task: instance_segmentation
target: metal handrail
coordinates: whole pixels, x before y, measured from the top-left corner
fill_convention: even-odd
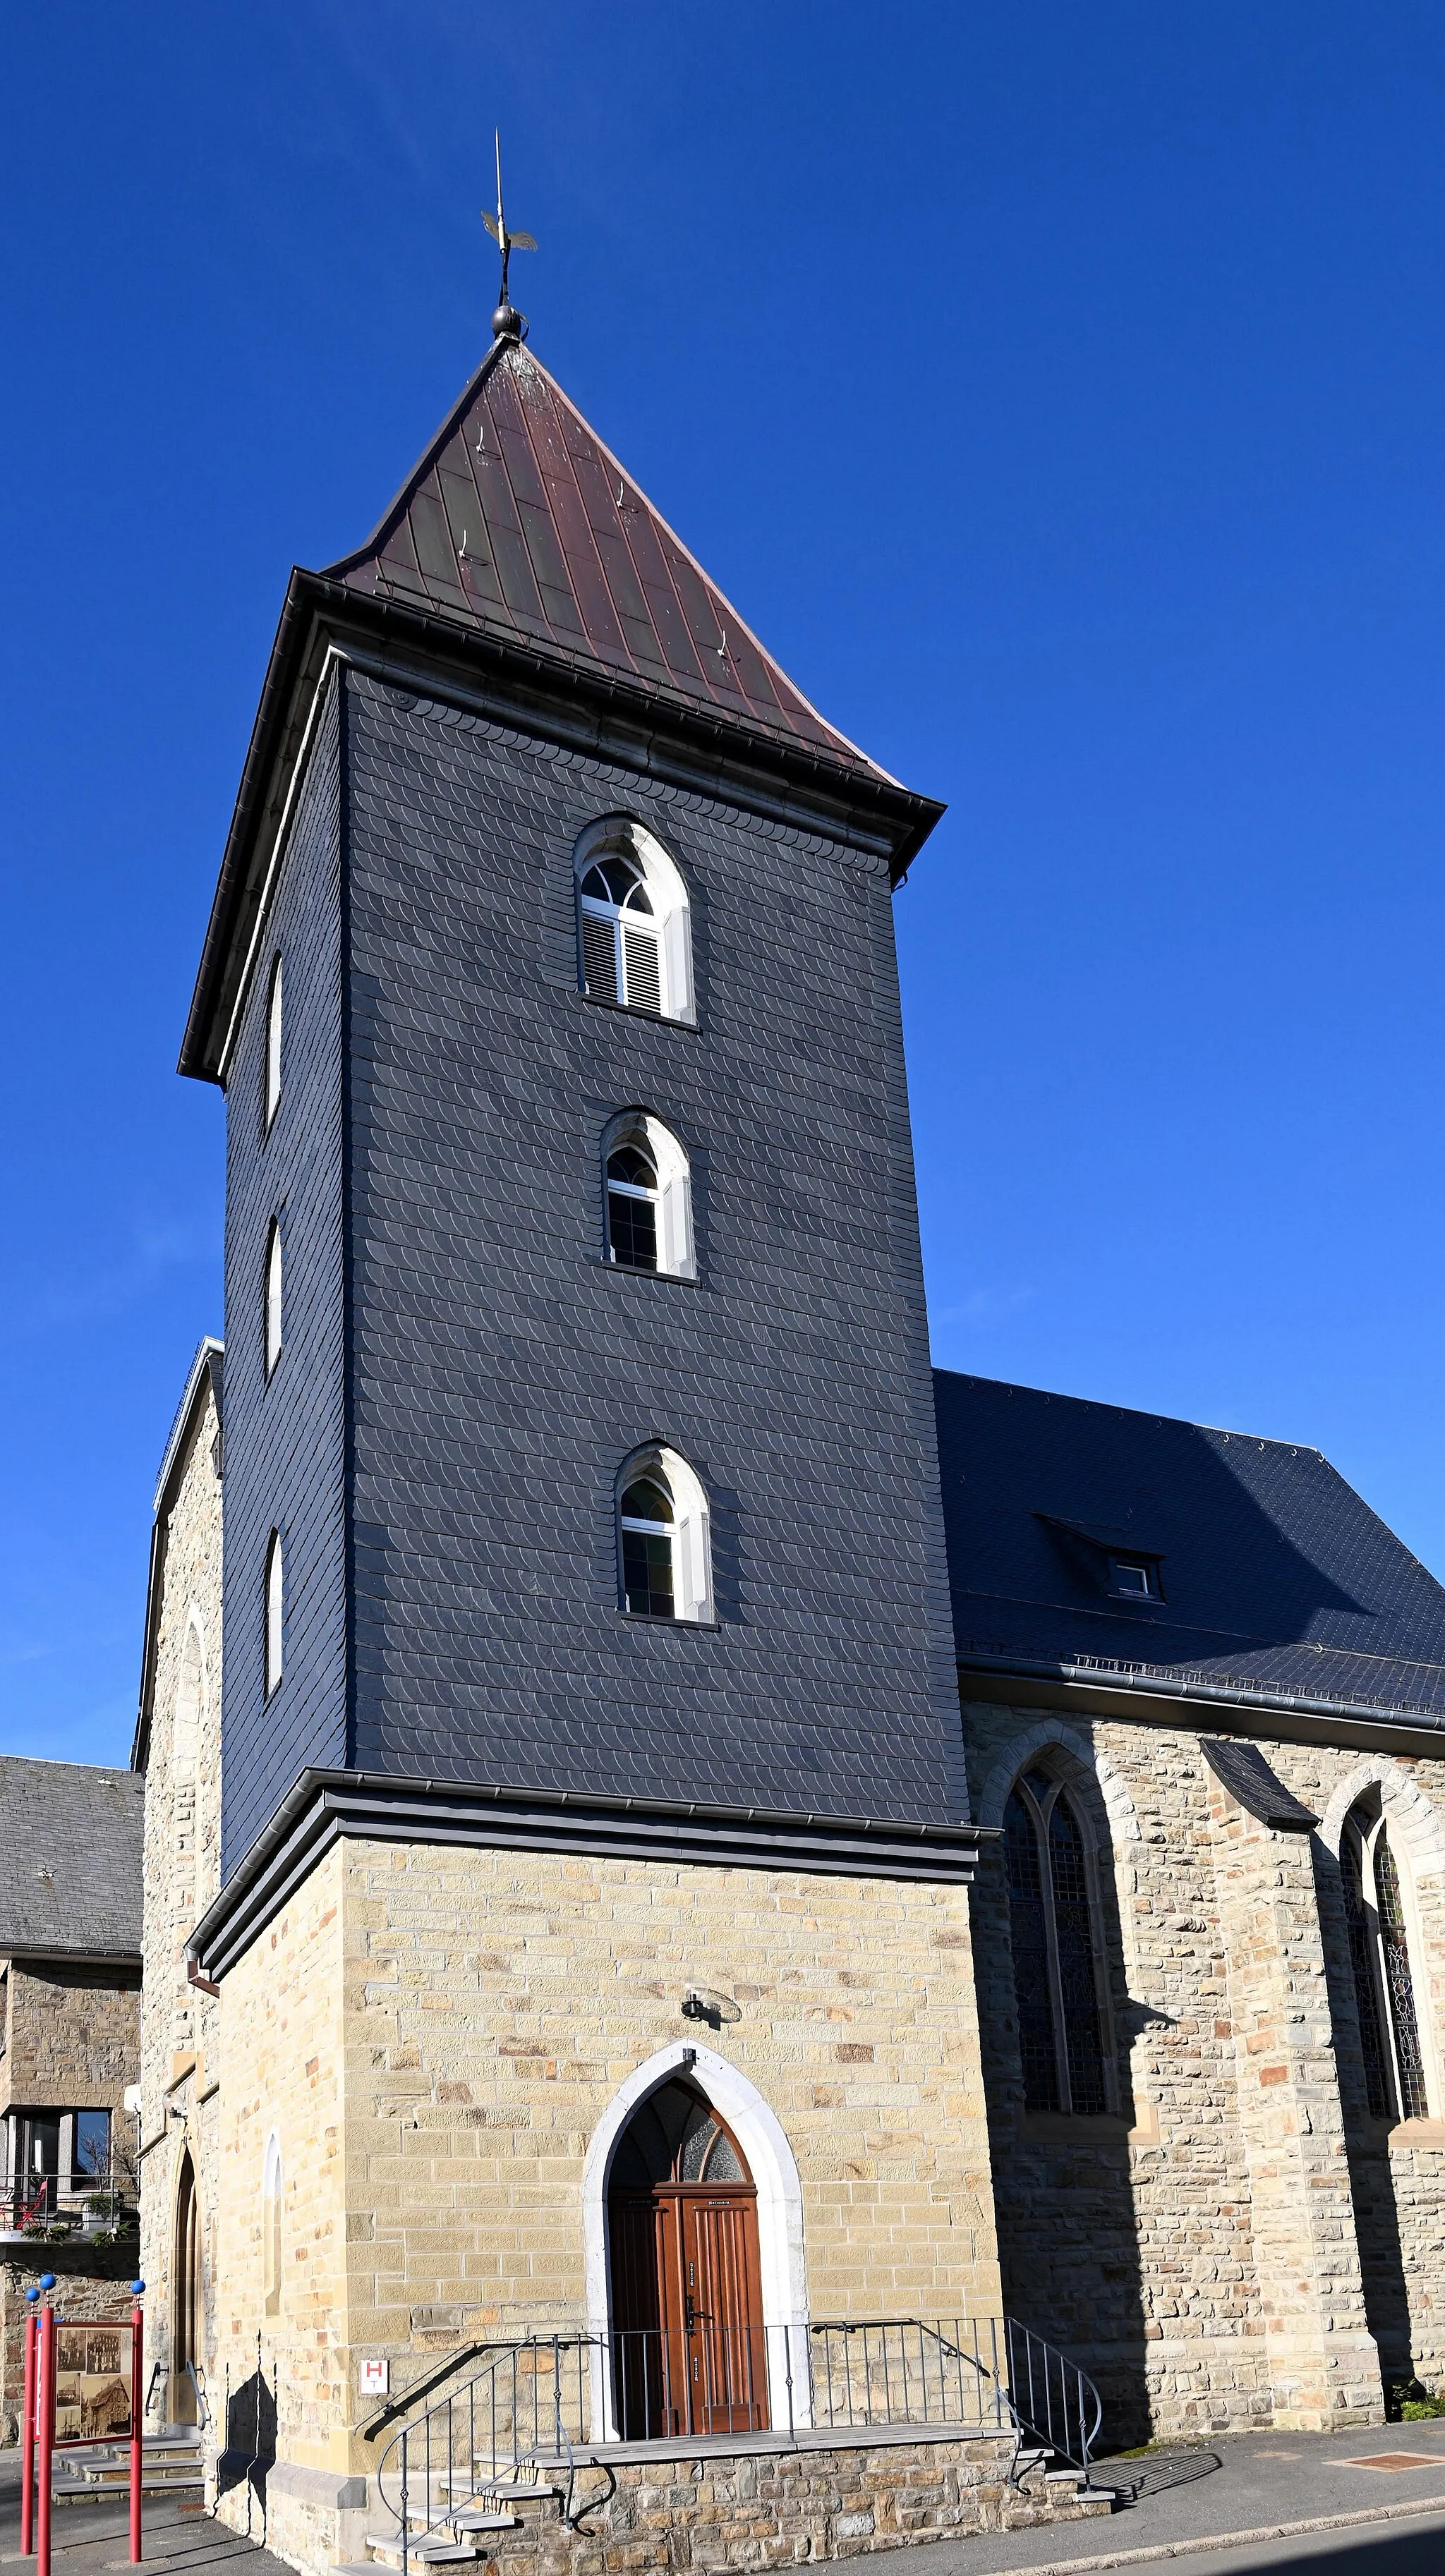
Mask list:
[[[1094,2382],[1062,2353],[1013,2318],[1004,2319],[1009,2399],[1018,2424],[1088,2477],[1093,2446],[1102,2421],[1102,2399]]]
[[[377,2463],[377,2497],[399,2528],[404,2576],[409,2576],[411,2548],[485,2501],[500,2505],[525,2464],[551,2460],[568,2471],[561,2518],[573,2528],[579,2443],[595,2454],[636,2439],[686,2440],[715,2413],[726,2430],[814,2431],[903,2424],[1003,2430],[1032,2437],[1086,2476],[1103,2409],[1097,2387],[1069,2358],[1013,2319],[935,2320],[900,2318],[808,2321],[731,2330],[711,2319],[676,2327],[526,2337],[485,2348],[484,2366],[396,2430]],[[795,2388],[794,2352],[803,2366]],[[452,2373],[470,2356],[453,2356]]]

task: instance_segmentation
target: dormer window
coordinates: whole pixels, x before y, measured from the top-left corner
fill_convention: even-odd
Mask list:
[[[1157,1564],[1149,1561],[1114,1558],[1110,1561],[1111,1588],[1118,1596],[1144,1600],[1156,1600],[1162,1598]]]

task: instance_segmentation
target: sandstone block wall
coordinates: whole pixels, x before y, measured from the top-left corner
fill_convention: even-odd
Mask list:
[[[367,2472],[375,2456],[355,2439],[360,2357],[389,2357],[399,2387],[425,2356],[482,2336],[585,2326],[591,2316],[585,2178],[589,2145],[620,2088],[660,2051],[696,2044],[704,2090],[712,2061],[752,2086],[785,2136],[802,2190],[795,2312],[847,2317],[997,2315],[998,2290],[965,1892],[943,1888],[748,1871],[355,1842],[334,1848],[223,1985],[221,2310],[215,2368],[238,2382],[254,2364],[256,2331],[278,2391],[280,2458],[306,2468]],[[284,2168],[282,2295],[267,2314],[261,2177],[273,2132]],[[679,2007],[694,1984],[729,1996],[741,2017],[716,2031],[688,2022]]]
[[[197,2177],[201,2225],[202,2367],[208,2384],[215,2326],[218,2171],[215,2150],[218,2006],[187,1982],[185,1956],[188,1934],[219,1888],[222,1485],[217,1472],[217,1419],[208,1381],[191,1433],[169,1518],[147,1760],[144,1856],[144,1982],[140,2042],[141,2112],[134,2129],[141,2161],[141,2271],[148,2284],[147,2337],[152,2358],[170,2364],[174,2322],[176,2201],[183,2159],[189,2151]],[[184,2403],[183,2392],[169,2391],[168,2403]]]
[[[1005,2306],[1073,2354],[1103,2387],[1116,2435],[1310,2418],[1299,2336],[1315,2350],[1321,2421],[1380,2412],[1379,2372],[1445,2384],[1438,2282],[1445,2250],[1445,2124],[1369,2122],[1339,1888],[1338,1828],[1348,1805],[1377,1782],[1409,1888],[1415,1987],[1436,2110],[1445,1963],[1445,1764],[1256,1738],[1278,1777],[1323,1818],[1321,1832],[1302,1839],[1266,1833],[1221,1793],[1189,1731],[975,1703],[964,1709],[975,1814],[996,1824],[1009,1781],[1036,1758],[1068,1778],[1098,1853],[1119,2108],[1110,2120],[1057,2119],[1023,2111],[1004,1872],[996,1849],[980,1873],[973,1906]]]
[[[135,2081],[140,2050],[140,1974],[61,1961],[11,1960],[6,1981],[5,2053],[0,2062],[0,2112],[12,2107],[109,2109],[119,2126],[125,2089]]]

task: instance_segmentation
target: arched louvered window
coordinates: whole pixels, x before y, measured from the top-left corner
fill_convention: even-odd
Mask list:
[[[642,1111],[626,1111],[610,1122],[603,1139],[607,1258],[617,1266],[687,1278],[695,1277],[689,1162],[680,1141],[662,1122]]]
[[[1428,2118],[1429,2096],[1412,1973],[1405,1895],[1378,1792],[1372,1793],[1351,1811],[1341,1840],[1341,1873],[1368,2103],[1373,2116],[1386,2119]]]
[[[680,872],[653,836],[636,824],[615,820],[592,827],[579,845],[576,861],[581,983],[589,998],[684,1022],[692,1018],[692,986],[688,900]]]
[[[267,1698],[271,1697],[279,1686],[283,1672],[284,1614],[284,1568],[282,1539],[279,1531],[272,1530],[267,1549],[264,1588],[264,1685]]]
[[[1026,2109],[1096,2114],[1110,2109],[1098,1926],[1088,1847],[1076,1809],[1062,1785],[1036,1768],[1019,1780],[1004,1809],[1004,1843],[1020,2049]]]
[[[281,1235],[279,1221],[273,1220],[269,1231],[265,1271],[264,1308],[264,1361],[266,1379],[270,1379],[281,1356],[283,1325],[283,1279]]]
[[[621,1474],[616,1492],[621,1606],[635,1617],[698,1623],[712,1618],[709,1519],[705,1493],[693,1470],[675,1451],[662,1447],[633,1457]]]
[[[282,960],[278,954],[273,963],[268,994],[265,1045],[263,1122],[268,1132],[280,1105],[282,1082]]]

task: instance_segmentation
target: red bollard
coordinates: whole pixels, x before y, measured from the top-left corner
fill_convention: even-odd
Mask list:
[[[38,2320],[33,2298],[25,2319],[23,2420],[22,2439],[23,2447],[20,2554],[27,2557],[34,2552],[35,2458]]]
[[[141,2418],[144,2327],[143,2311],[137,2298],[132,2314],[132,2389],[130,2459],[130,2561],[134,2565],[142,2562],[143,2443]]]
[[[51,2576],[51,2542],[55,2369],[55,2315],[49,2304],[41,2310],[39,2320],[37,2385],[38,2447],[37,2576]]]

